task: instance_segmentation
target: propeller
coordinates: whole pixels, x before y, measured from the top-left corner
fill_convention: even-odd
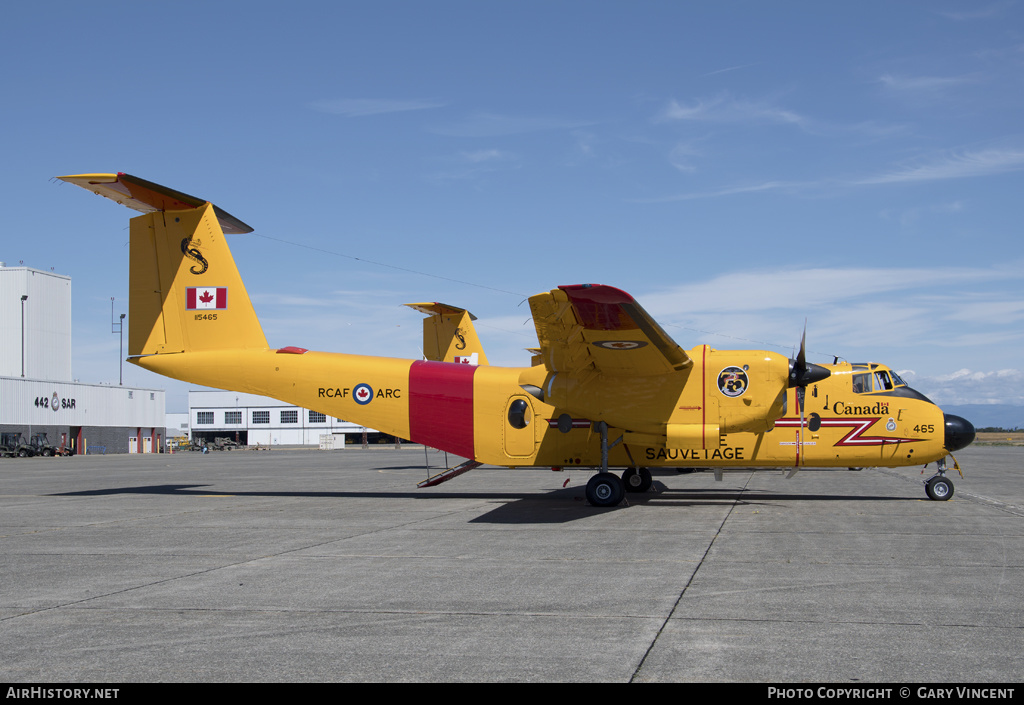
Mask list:
[[[802,449],[803,443],[802,436],[805,423],[804,415],[806,386],[822,381],[830,376],[831,371],[824,367],[806,361],[806,320],[799,351],[795,360],[790,358],[790,367],[788,383],[789,388],[796,388],[796,394],[800,415],[800,424],[797,442],[798,446],[798,453]],[[812,424],[816,426],[811,431],[816,431],[820,426],[820,419],[815,418],[817,414],[812,414]]]
[[[802,388],[823,380],[830,376],[831,372],[827,368],[811,363],[806,363],[806,322],[798,355],[795,360],[791,359],[788,386]]]

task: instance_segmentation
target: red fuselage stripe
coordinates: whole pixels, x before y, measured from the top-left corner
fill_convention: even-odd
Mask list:
[[[702,347],[702,367],[703,371],[702,376],[702,399],[707,399],[706,383],[707,379],[706,357],[707,347],[706,345]],[[702,409],[702,448],[706,449],[706,417],[707,413],[706,409],[707,404],[703,403],[701,406],[706,408]]]
[[[472,365],[427,361],[416,361],[411,364],[409,387],[410,391],[409,410],[410,440],[453,453],[469,459],[475,458],[473,411],[473,376],[477,368]]]

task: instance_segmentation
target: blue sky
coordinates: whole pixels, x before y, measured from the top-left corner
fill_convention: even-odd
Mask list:
[[[124,171],[210,200],[257,229],[229,240],[271,345],[407,357],[419,356],[420,316],[401,303],[437,300],[471,309],[492,364],[522,365],[536,340],[525,297],[558,285],[591,282],[614,285],[633,294],[682,346],[794,351],[806,321],[810,360],[885,361],[940,404],[1024,403],[1024,255],[1019,244],[1024,211],[1024,7],[1021,2],[527,2],[299,2],[127,3],[38,2],[9,6],[0,32],[5,218],[0,260],[73,276],[75,377],[88,382],[117,382],[118,337],[110,333],[110,297],[118,313],[127,311],[127,221],[132,212],[49,178],[59,174]],[[184,410],[187,387],[125,365],[125,383],[169,389],[168,411]]]

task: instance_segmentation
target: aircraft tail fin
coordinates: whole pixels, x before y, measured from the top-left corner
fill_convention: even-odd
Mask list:
[[[427,315],[423,322],[423,354],[428,361],[456,362],[477,365],[487,365],[487,359],[472,322],[476,317],[464,309],[437,302],[408,303],[405,305]]]
[[[208,202],[125,174],[86,174],[57,177],[144,213],[130,220],[130,250],[129,357],[159,354],[247,348],[267,349],[268,345],[226,241],[224,232],[241,233],[251,232],[252,228]]]

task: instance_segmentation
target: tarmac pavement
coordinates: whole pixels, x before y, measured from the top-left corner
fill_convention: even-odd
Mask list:
[[[435,488],[417,489],[415,483],[440,469],[444,455],[421,448],[247,451],[0,460],[0,682],[556,681],[589,682],[709,681],[861,683],[1013,683],[1024,671],[1024,447],[973,446],[957,453],[965,474],[948,503],[927,500],[919,469],[805,470],[789,481],[781,471],[689,474],[655,470],[655,489],[611,510],[590,507],[583,497],[589,470],[480,468]]]

